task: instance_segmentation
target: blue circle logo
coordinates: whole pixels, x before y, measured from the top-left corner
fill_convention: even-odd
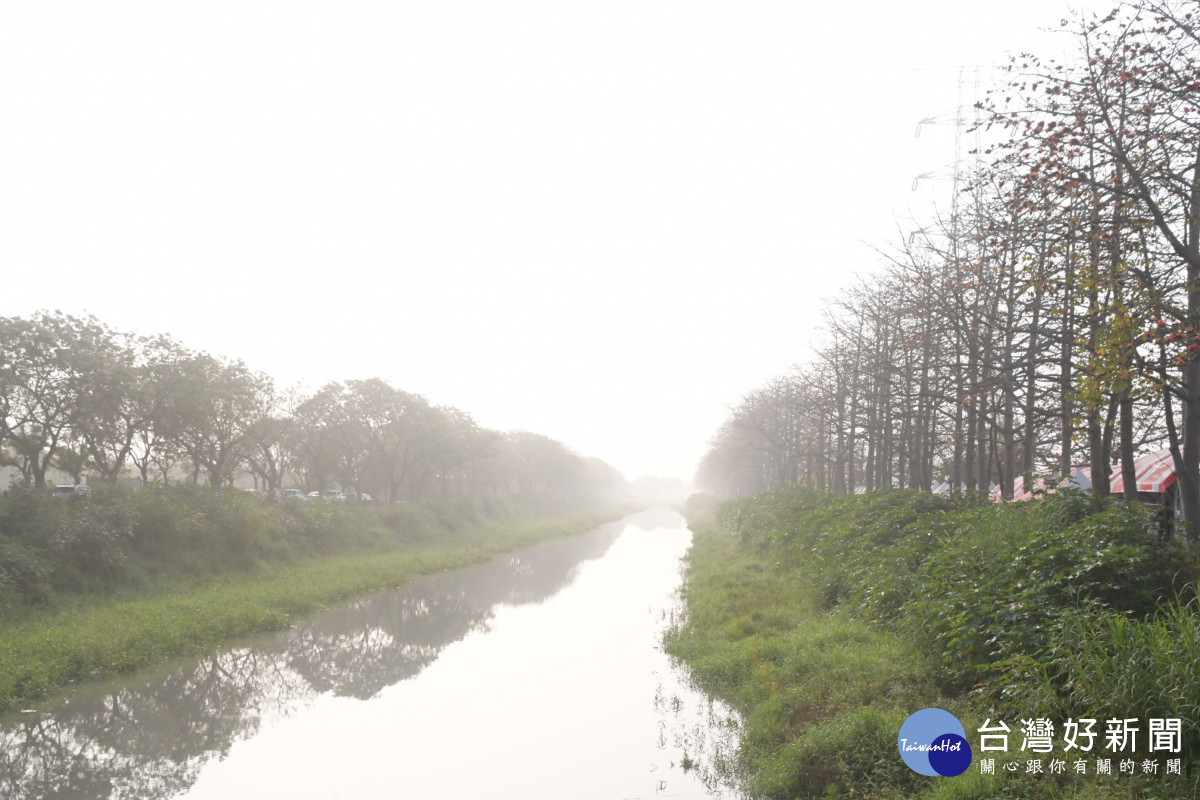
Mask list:
[[[936,708],[925,708],[909,716],[900,729],[898,740],[899,751],[904,761],[909,768],[921,775],[951,777],[962,774],[970,765],[973,755],[963,726],[955,716],[944,710]]]

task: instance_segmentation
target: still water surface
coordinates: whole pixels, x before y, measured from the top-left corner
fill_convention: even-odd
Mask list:
[[[677,608],[681,561],[692,537],[680,515],[660,510],[639,514],[569,540],[548,543],[347,605],[292,630],[154,676],[77,690],[64,704],[0,721],[0,796],[15,798],[167,798],[214,800],[242,797],[335,798],[520,798],[527,800],[735,797],[706,773],[732,749],[737,732],[729,714],[694,692],[661,651],[660,636]]]

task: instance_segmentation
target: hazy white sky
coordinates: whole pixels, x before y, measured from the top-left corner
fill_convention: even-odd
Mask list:
[[[871,246],[887,247],[912,220],[930,221],[930,199],[946,182],[912,180],[924,173],[948,174],[956,150],[953,125],[916,127],[925,117],[951,122],[960,99],[974,101],[974,70],[959,93],[959,67],[1003,63],[1007,53],[1056,47],[1039,28],[1056,28],[1068,7],[1056,0],[869,2],[622,0],[176,1],[0,0],[0,315],[26,316],[41,308],[92,314],[118,329],[171,334],[190,347],[242,360],[285,384],[374,377],[470,412],[481,425],[548,434],[627,473],[690,476],[709,436],[742,394],[806,356],[823,300],[880,262]]]

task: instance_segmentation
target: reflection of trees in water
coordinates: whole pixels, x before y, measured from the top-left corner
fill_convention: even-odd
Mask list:
[[[556,594],[573,579],[581,563],[602,557],[623,528],[609,525],[583,537],[548,544],[504,556],[480,567],[452,573],[343,607],[288,635],[300,641],[288,647],[287,664],[318,692],[368,699],[385,687],[414,676],[435,659],[446,646],[487,625],[495,606],[540,603]]]
[[[270,672],[261,668],[270,661],[252,650],[242,650],[213,656],[171,674],[156,685],[127,686],[90,696],[82,693],[64,704],[56,713],[21,719],[0,731],[0,796],[18,798],[167,797],[189,786],[201,766],[196,754],[224,754],[235,738],[257,728],[262,705],[259,693]]]
[[[286,716],[324,692],[367,700],[389,685],[413,677],[436,659],[444,647],[487,625],[496,605],[544,602],[572,581],[582,563],[603,556],[624,527],[615,523],[574,539],[552,542],[502,557],[484,565],[420,581],[406,588],[347,605],[258,646],[223,653],[186,666],[157,681],[79,691],[52,713],[19,716],[0,727],[0,797],[15,798],[169,797],[188,789],[208,760],[225,755],[235,741],[252,736],[266,717]]]

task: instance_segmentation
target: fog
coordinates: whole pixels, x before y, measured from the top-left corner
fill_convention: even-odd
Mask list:
[[[0,99],[8,121],[0,130],[0,253],[6,278],[0,315],[27,316],[42,308],[93,314],[118,329],[171,334],[192,347],[237,360],[310,392],[332,380],[375,378],[468,412],[489,429],[537,431],[614,465],[626,475],[691,477],[706,440],[739,395],[803,356],[826,299],[855,274],[869,272],[902,220],[925,212],[946,193],[957,151],[953,120],[1006,53],[1041,48],[1066,7],[1028,0],[988,8],[941,0],[901,4],[695,3],[290,3],[272,2],[7,3],[0,11]]]

